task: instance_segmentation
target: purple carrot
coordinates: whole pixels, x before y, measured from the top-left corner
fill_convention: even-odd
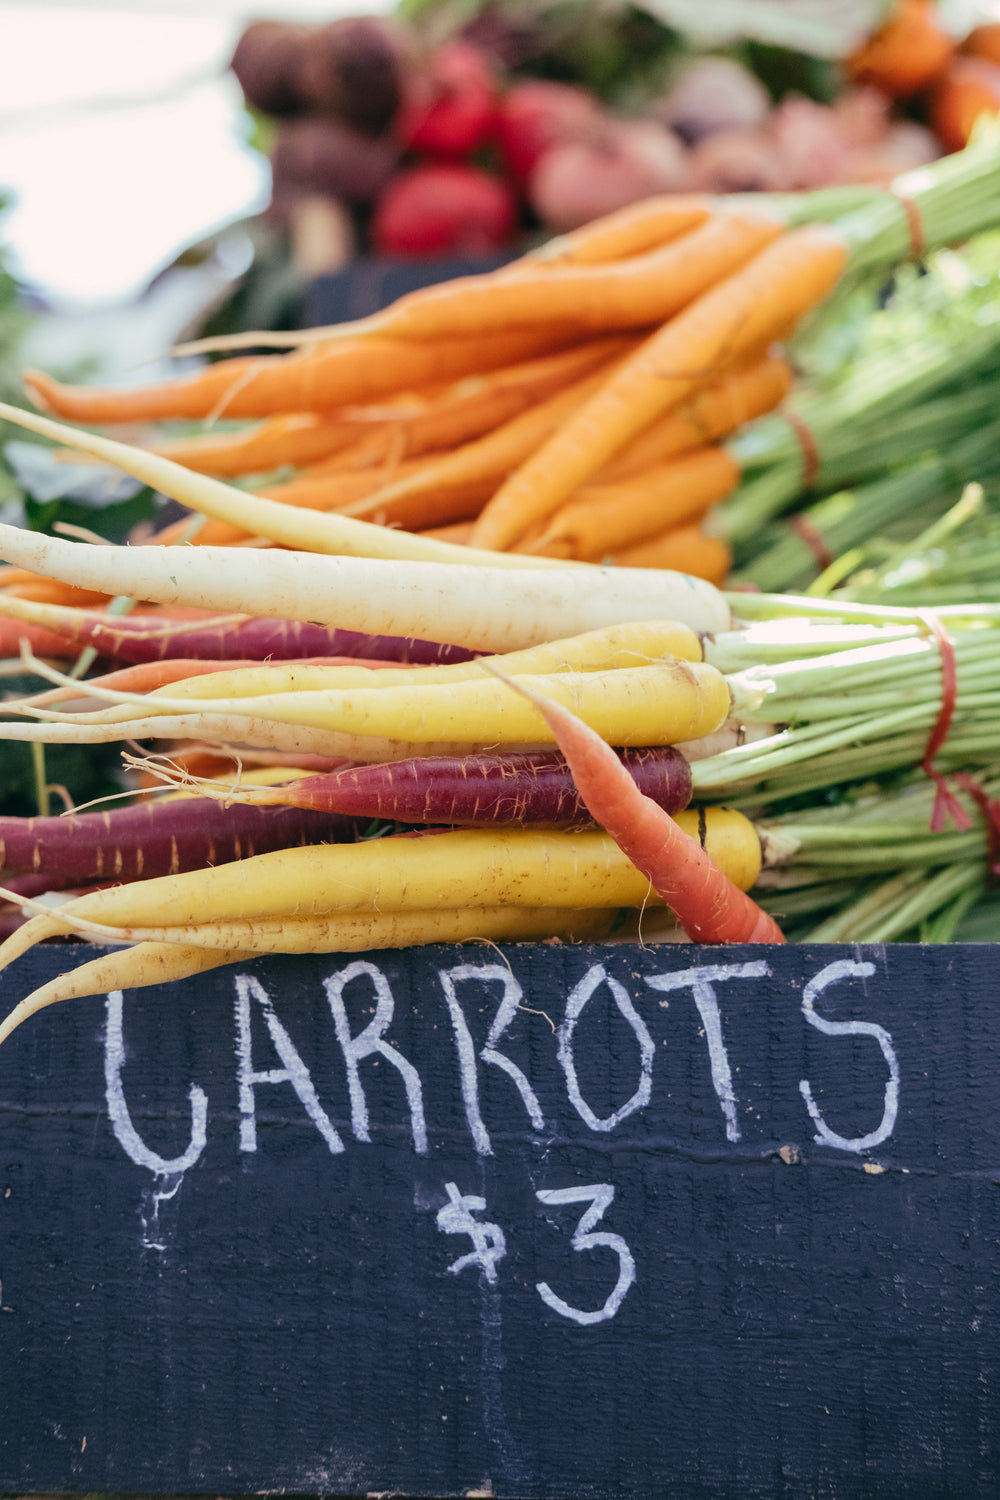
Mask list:
[[[260,807],[237,804],[227,805],[213,798],[192,797],[139,803],[114,809],[48,817],[0,817],[0,866],[4,872],[46,876],[49,889],[106,881],[126,882],[226,863],[274,849],[315,843],[354,842],[356,827],[351,818],[295,807]]]
[[[423,665],[445,664],[473,659],[478,653],[457,646],[408,638],[367,634],[302,622],[253,618],[237,620],[230,616],[214,620],[169,619],[161,615],[114,616],[102,611],[56,606],[38,607],[38,620],[80,648],[90,647],[102,658],[133,664],[176,657],[206,660],[288,660],[312,657],[339,656]]]
[[[541,824],[578,827],[591,824],[565,761],[557,750],[534,753],[427,757],[382,764],[365,764],[302,779],[282,787],[242,789],[239,795],[258,805],[279,803],[362,818],[378,818],[401,822],[470,826]],[[682,753],[672,747],[628,749],[619,753],[642,791],[668,812],[676,812],[688,806],[692,792],[690,765]]]

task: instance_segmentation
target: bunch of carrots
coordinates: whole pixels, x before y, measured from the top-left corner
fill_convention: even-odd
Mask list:
[[[1000,215],[1000,150],[987,138],[893,184],[891,191],[856,189],[732,199],[674,195],[646,200],[550,242],[499,270],[412,291],[369,318],[295,334],[255,333],[189,347],[189,351],[226,347],[232,355],[162,384],[121,390],[65,386],[36,371],[26,377],[34,404],[66,420],[95,425],[185,423],[194,432],[151,434],[153,451],[198,472],[237,480],[248,499],[243,514],[211,515],[196,532],[181,522],[152,539],[232,546],[263,538],[290,544],[259,524],[255,500],[371,521],[435,540],[531,557],[673,568],[722,583],[731,565],[731,548],[710,517],[743,477],[739,451],[724,439],[756,418],[781,406],[792,388],[793,372],[779,346],[835,289],[993,225]],[[262,352],[269,342],[295,345],[283,354]],[[255,352],[232,354],[241,341]]]
[[[826,223],[816,197],[726,206],[706,199],[658,199],[576,232],[500,271],[412,293],[364,323],[310,332],[291,353],[233,357],[161,386],[113,393],[28,377],[36,403],[84,424],[253,419],[254,427],[137,447],[7,406],[0,417],[132,474],[193,513],[145,546],[90,545],[0,525],[0,606],[10,654],[52,686],[7,705],[0,737],[37,743],[161,743],[166,757],[133,757],[145,780],[171,789],[129,807],[0,825],[4,897],[25,916],[0,949],[2,967],[47,937],[69,934],[119,946],[35,991],[0,1026],[0,1039],[31,1012],[60,998],[175,979],[262,952],[343,951],[442,941],[596,938],[632,932],[650,901],[672,912],[681,935],[700,943],[782,941],[781,927],[750,895],[766,858],[754,809],[718,805],[728,787],[744,797],[789,763],[805,788],[846,780],[823,752],[862,743],[873,766],[902,770],[933,758],[920,750],[939,717],[944,640],[915,611],[814,609],[805,601],[756,599],[757,617],[795,613],[801,625],[766,655],[717,586],[730,565],[725,545],[699,563],[682,549],[687,524],[707,543],[701,520],[740,477],[723,436],[785,399],[792,375],[776,345],[837,288],[886,270],[922,245],[944,243],[1000,221],[1000,150],[988,139]],[[968,630],[969,705],[993,704],[992,662]],[[916,651],[923,672],[906,711],[884,711]],[[992,632],[988,610],[954,621]]]

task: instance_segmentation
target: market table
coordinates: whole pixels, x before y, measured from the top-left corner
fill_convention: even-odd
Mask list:
[[[0,1049],[0,1331],[0,1486],[6,1491],[386,1493],[626,1500],[641,1496],[977,1497],[995,1494],[1000,1462],[997,1293],[1000,1235],[996,950],[988,945],[717,949],[537,944],[257,960],[163,988],[78,1001],[38,1014]],[[73,960],[58,944],[25,955],[5,978],[5,1007]]]

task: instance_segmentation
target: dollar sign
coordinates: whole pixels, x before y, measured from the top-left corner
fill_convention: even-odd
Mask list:
[[[448,1182],[445,1187],[450,1201],[437,1213],[436,1222],[439,1229],[446,1234],[467,1234],[472,1240],[473,1250],[457,1259],[446,1268],[450,1273],[457,1274],[467,1266],[477,1264],[481,1267],[488,1282],[492,1284],[497,1281],[496,1263],[506,1254],[505,1237],[501,1228],[494,1223],[477,1221],[472,1215],[486,1210],[486,1200],[476,1195],[462,1195],[454,1182]]]

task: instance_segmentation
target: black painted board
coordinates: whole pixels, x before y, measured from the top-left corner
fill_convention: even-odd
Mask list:
[[[491,1495],[549,1500],[750,1497],[994,1497],[1000,1487],[1000,1014],[996,949],[989,946],[854,948],[581,947],[539,944],[259,960],[178,984],[50,1007],[0,1047],[0,1490],[31,1491]],[[49,947],[23,957],[3,978],[3,1008],[78,957],[75,947]]]

